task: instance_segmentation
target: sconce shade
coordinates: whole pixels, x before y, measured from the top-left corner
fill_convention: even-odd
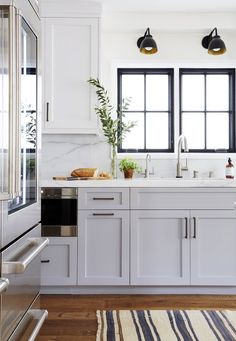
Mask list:
[[[212,55],[220,55],[225,53],[226,51],[226,47],[224,42],[217,33],[217,28],[214,28],[210,34],[202,39],[202,46],[207,49],[208,49],[208,53]],[[214,31],[215,31],[215,35],[213,36]]]
[[[213,55],[217,55],[224,54],[226,51],[226,47],[224,41],[218,35],[214,37],[213,37],[209,44],[208,49],[208,53]]]
[[[146,54],[153,54],[157,52],[158,51],[157,46],[155,41],[150,33],[150,29],[148,28],[145,33],[144,36],[139,38],[137,42],[137,45],[140,50],[141,53]]]

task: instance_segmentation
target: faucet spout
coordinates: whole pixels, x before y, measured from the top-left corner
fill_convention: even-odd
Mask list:
[[[180,135],[178,139],[178,150],[177,167],[176,178],[182,178],[182,172],[181,157],[181,149],[183,148],[185,152],[188,152],[188,148],[187,139],[184,135]]]
[[[151,156],[152,155],[148,154],[146,156],[146,165],[145,174],[145,178],[149,178],[150,172],[150,167],[149,167],[151,160]]]

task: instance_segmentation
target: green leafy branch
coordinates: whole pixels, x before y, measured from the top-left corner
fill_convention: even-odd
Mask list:
[[[132,98],[124,98],[120,107],[116,110],[116,114],[117,118],[116,119],[112,118],[112,112],[114,111],[114,107],[111,105],[109,97],[107,92],[98,79],[89,78],[88,82],[96,88],[96,92],[100,106],[95,106],[95,111],[99,118],[101,122],[104,135],[107,139],[108,143],[114,147],[120,146],[125,137],[128,132],[130,132],[133,127],[136,126],[137,122],[133,121],[124,122],[125,116],[124,111],[128,110]]]

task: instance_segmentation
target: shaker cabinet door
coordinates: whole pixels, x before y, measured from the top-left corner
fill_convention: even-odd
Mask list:
[[[191,283],[193,285],[236,286],[236,218],[234,210],[192,210],[191,213]]]
[[[90,78],[98,78],[98,73],[99,53],[98,49],[99,35],[99,18],[47,18],[43,20],[43,27],[44,31],[43,38],[43,50],[44,58],[43,62],[44,74],[44,105],[43,110],[44,114],[43,133],[66,133],[64,134],[73,133],[97,133],[98,125],[97,117],[94,108],[96,101],[96,96],[94,91],[87,81]]]
[[[78,273],[79,277],[78,281],[79,285],[129,285],[129,212],[122,210],[96,210],[92,211],[80,210],[79,215],[78,256]]]
[[[51,237],[49,244],[42,253],[41,260],[41,286],[56,286],[75,285],[77,281],[77,237]]]
[[[186,285],[190,284],[190,252],[189,229],[189,211],[179,210],[139,210],[131,212],[131,285]]]

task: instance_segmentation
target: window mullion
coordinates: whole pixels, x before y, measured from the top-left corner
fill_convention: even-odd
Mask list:
[[[146,126],[147,128],[146,119],[146,73],[144,73],[144,150],[146,150],[146,133],[147,135]]]
[[[207,76],[208,75],[204,74],[204,140],[205,140],[204,142],[205,150],[207,150],[207,83],[206,85],[207,81]]]

